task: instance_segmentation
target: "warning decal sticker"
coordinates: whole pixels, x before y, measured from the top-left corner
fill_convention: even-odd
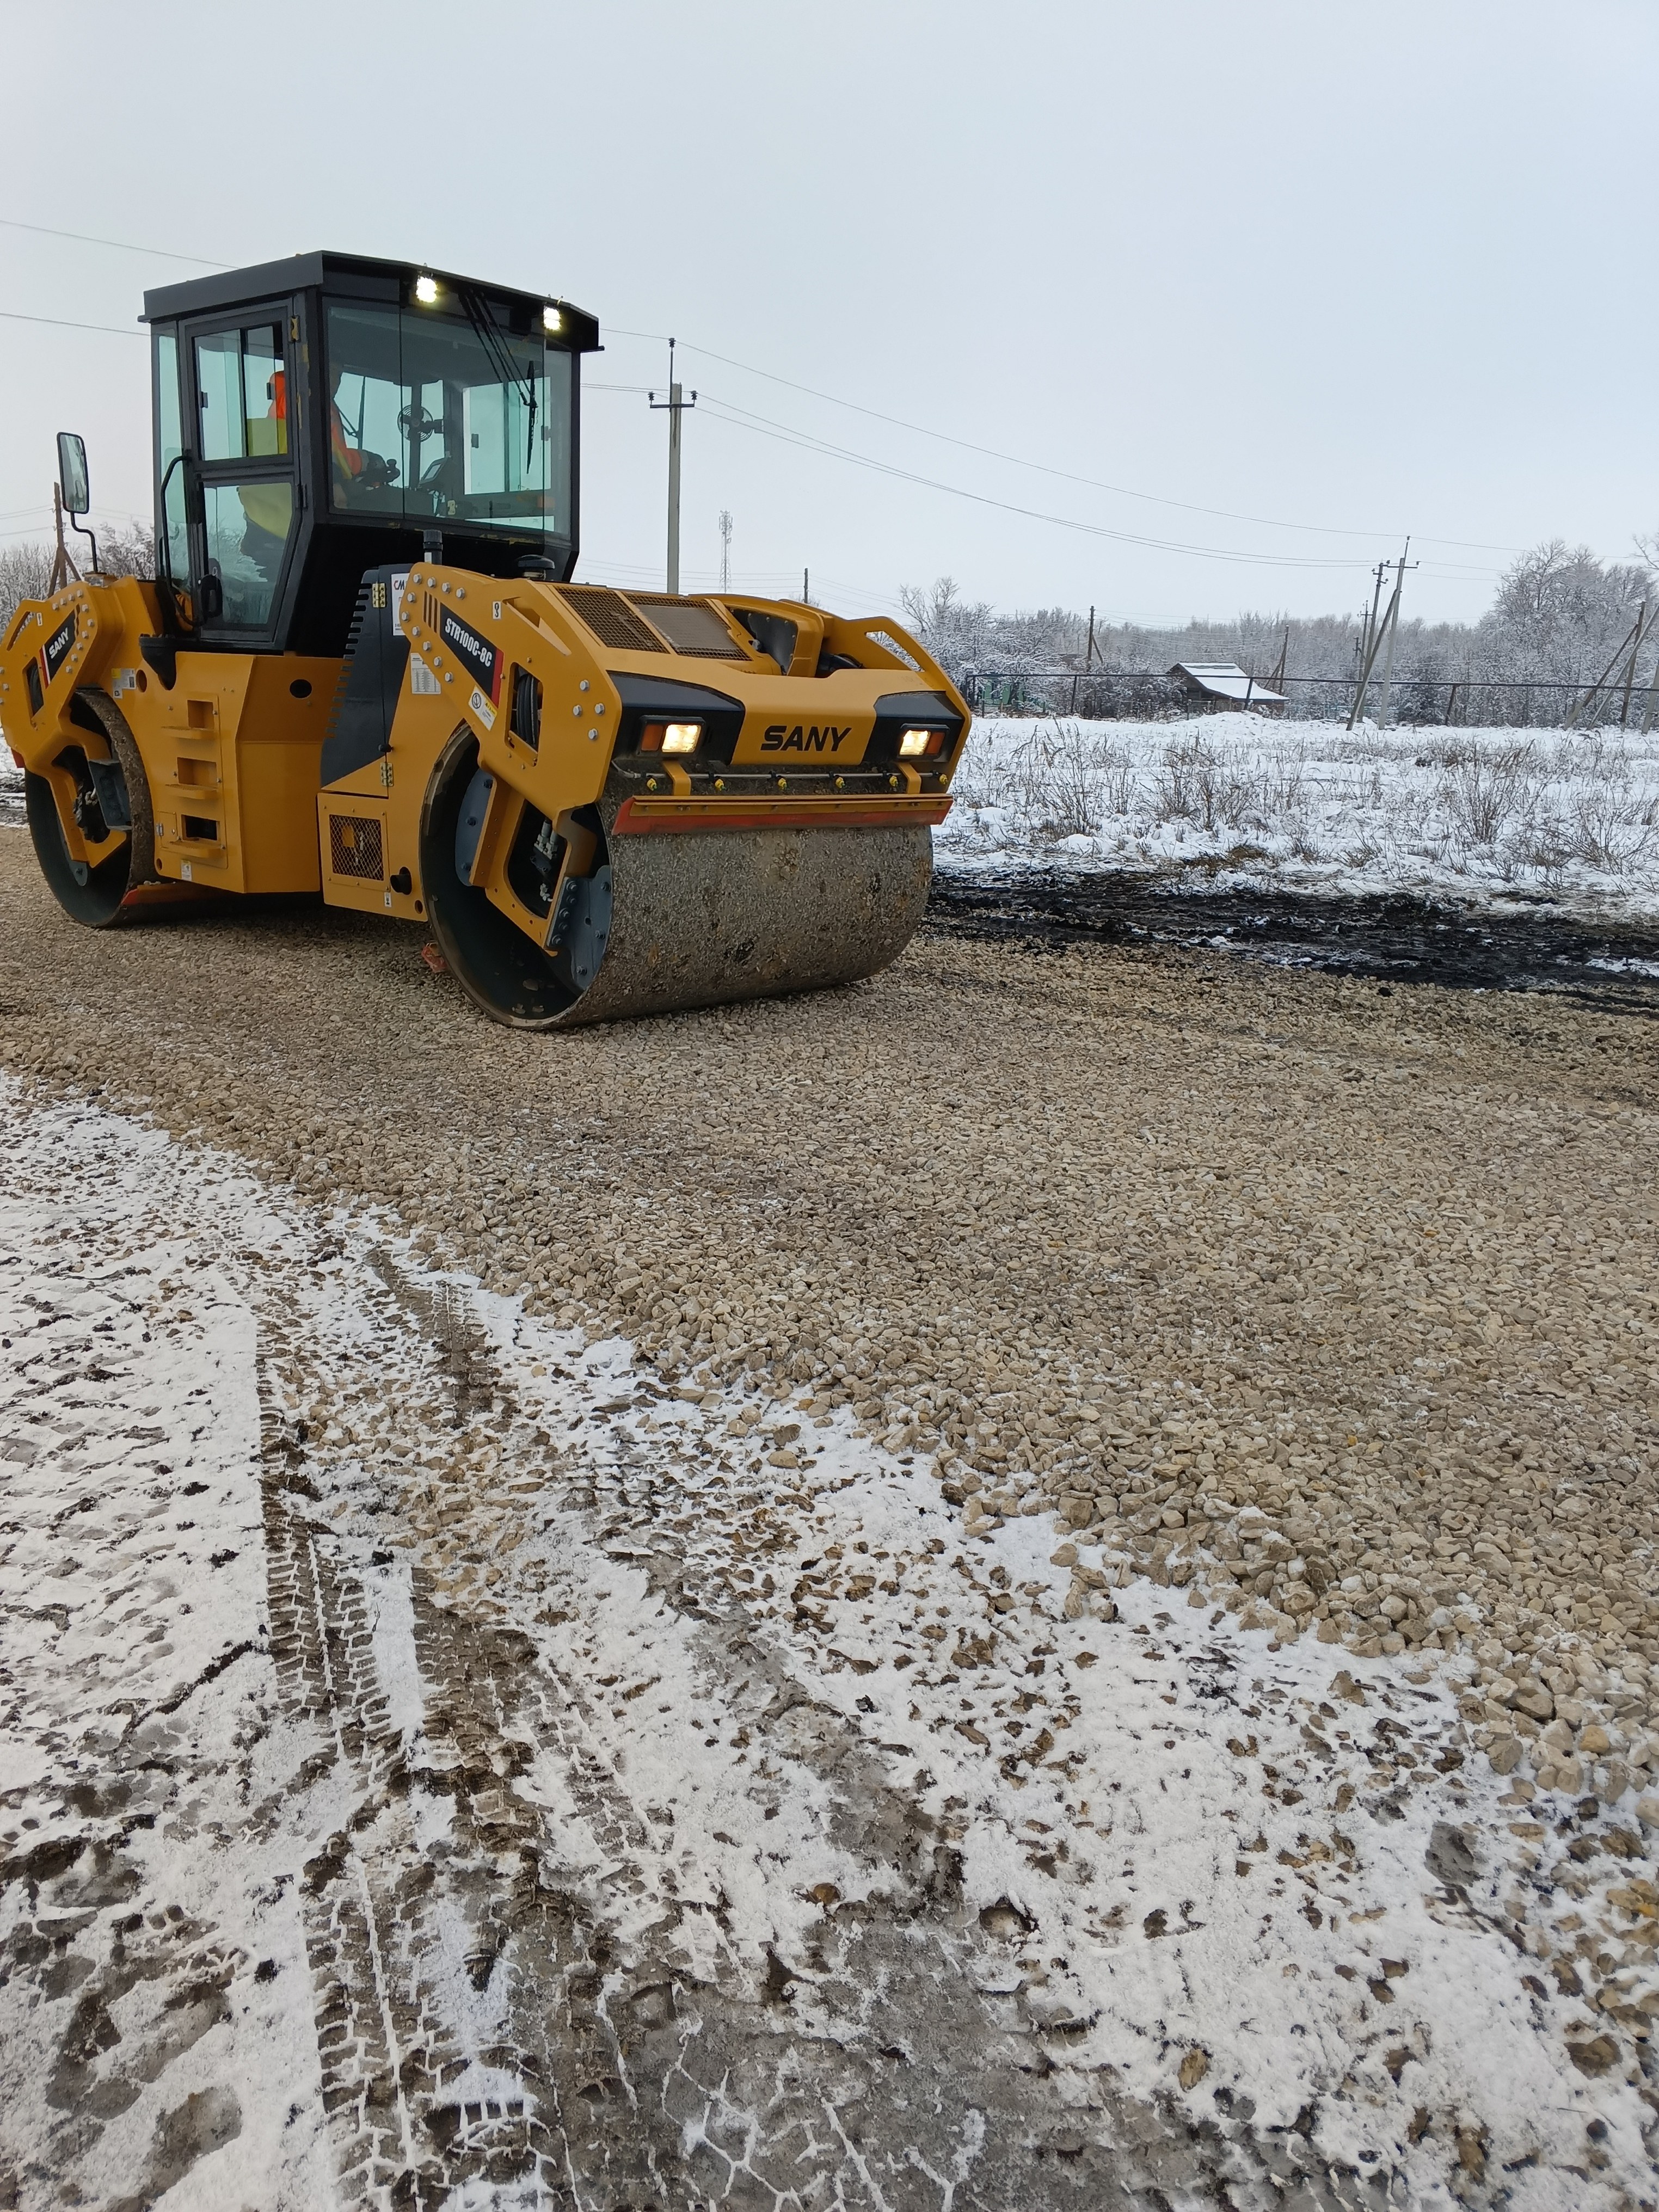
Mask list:
[[[501,653],[471,630],[447,607],[441,609],[439,626],[441,641],[450,647],[467,667],[491,704],[498,703],[504,662]]]

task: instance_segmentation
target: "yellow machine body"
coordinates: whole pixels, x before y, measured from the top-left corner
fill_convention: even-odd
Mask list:
[[[95,870],[125,842],[86,806],[80,758],[112,763],[115,751],[95,710],[112,707],[129,728],[144,768],[154,828],[155,879],[237,893],[317,891],[321,886],[315,824],[316,776],[339,663],[317,658],[220,653],[179,655],[178,678],[169,690],[142,660],[138,640],[160,629],[152,585],[93,575],[17,611],[0,652],[0,725],[16,763],[50,787],[70,865]],[[48,656],[46,646],[72,625],[72,643]]]
[[[383,628],[367,707],[383,724],[370,755],[325,783],[329,734],[349,712],[356,659],[179,650],[170,687],[140,650],[161,627],[153,586],[93,575],[18,610],[0,650],[0,728],[30,781],[32,822],[49,793],[72,894],[88,895],[83,920],[106,922],[176,895],[319,892],[327,902],[432,927],[464,983],[496,1018],[541,1025],[796,988],[872,971],[908,939],[926,901],[929,829],[943,819],[969,713],[942,670],[885,618],[852,623],[802,604],[614,592],[605,587],[483,575],[434,563],[364,581],[362,626]],[[522,941],[532,976],[562,896],[605,866],[626,877],[649,921],[625,977],[629,902],[616,884],[602,964],[558,1006],[485,974],[453,927],[458,896],[480,894]],[[454,757],[488,789],[468,880],[429,884],[434,776]],[[112,899],[95,887],[133,836],[101,819],[94,770],[120,767],[124,732],[142,767],[150,828],[149,865]],[[720,698],[725,728],[714,751],[705,721],[690,753],[641,749],[641,725],[674,711],[629,706],[630,688],[672,698]],[[556,864],[529,879],[513,863],[532,816]],[[899,747],[915,723],[937,750],[910,758]],[[754,629],[789,647],[787,665],[755,642]],[[672,877],[670,905],[641,890]],[[689,625],[699,651],[674,649]],[[899,738],[870,757],[879,731]]]
[[[429,929],[466,990],[496,1019],[537,1028],[809,988],[868,975],[895,957],[921,921],[931,873],[931,829],[944,818],[970,717],[959,693],[918,643],[884,619],[846,620],[799,603],[607,588],[576,581],[580,364],[599,328],[580,308],[413,266],[322,252],[148,293],[152,340],[157,578],[81,577],[16,611],[0,641],[0,728],[26,775],[26,813],[44,874],[67,913],[93,927],[201,897],[301,894]],[[84,453],[64,480],[86,501]]]

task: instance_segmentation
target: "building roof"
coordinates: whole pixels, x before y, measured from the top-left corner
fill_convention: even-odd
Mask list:
[[[1209,696],[1264,704],[1285,703],[1285,696],[1273,690],[1261,679],[1254,678],[1234,663],[1177,663],[1168,672],[1173,677],[1179,677]]]

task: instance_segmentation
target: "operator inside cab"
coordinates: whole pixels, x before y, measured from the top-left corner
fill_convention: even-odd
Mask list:
[[[293,513],[293,488],[286,481],[262,482],[254,480],[238,486],[238,494],[246,520],[240,550],[268,584],[274,584],[279,573]],[[266,422],[273,427],[263,439],[250,438],[251,450],[283,455],[288,450],[286,373],[279,368],[268,380]]]
[[[292,493],[289,484],[254,482],[238,487],[246,524],[240,550],[268,583],[274,583],[279,574],[291,520]],[[362,495],[383,492],[394,483],[399,471],[398,462],[363,448],[352,434],[342,413],[337,393],[330,404],[331,453],[337,505],[370,504]],[[272,427],[258,445],[277,453],[288,452],[286,370],[276,369],[267,381],[266,422]]]
[[[399,462],[364,448],[361,442],[361,416],[354,432],[349,430],[340,406],[340,392],[348,377],[343,371],[330,404],[331,451],[335,504],[347,507],[365,503],[355,495],[384,491],[394,484],[399,473]]]

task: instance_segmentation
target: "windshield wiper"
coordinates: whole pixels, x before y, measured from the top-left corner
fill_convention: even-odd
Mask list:
[[[468,286],[456,288],[470,324],[494,368],[499,381],[518,387],[526,405],[528,419],[526,473],[529,477],[533,465],[535,428],[538,408],[534,369],[520,372],[512,355],[509,343],[504,340],[483,299]]]

